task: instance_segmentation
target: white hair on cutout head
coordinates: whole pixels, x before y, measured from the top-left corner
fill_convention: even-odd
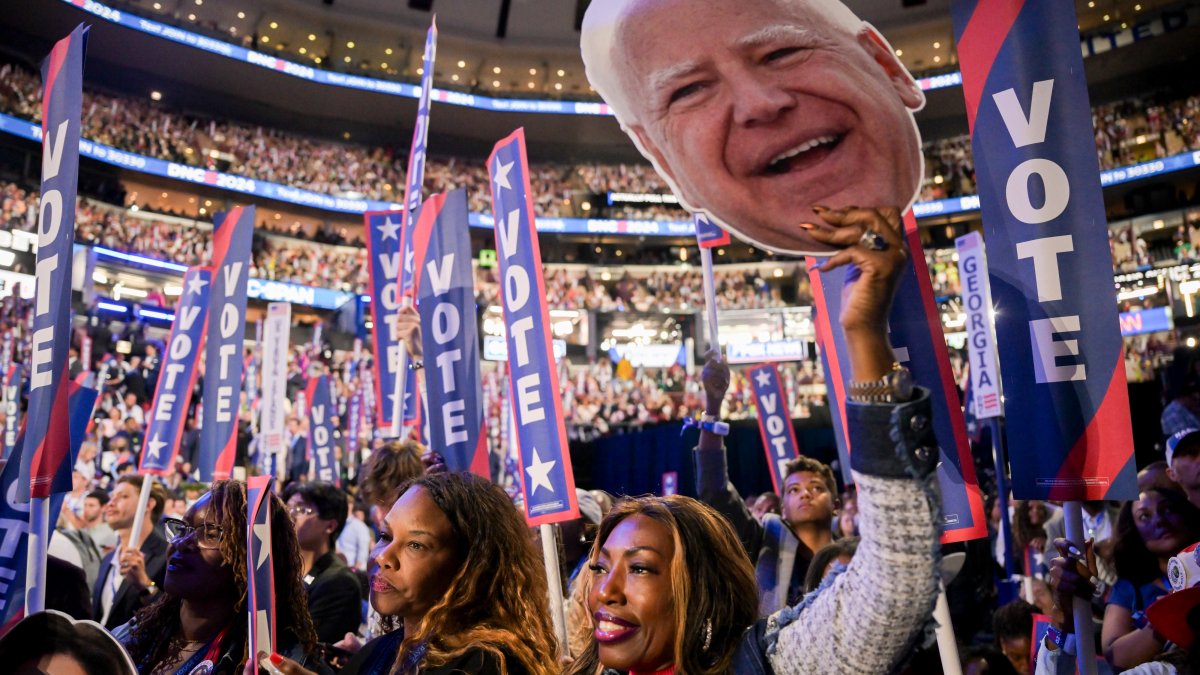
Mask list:
[[[638,122],[637,115],[621,77],[621,71],[616,66],[620,56],[617,51],[620,47],[619,32],[628,14],[637,4],[654,0],[593,0],[585,14],[581,29],[581,54],[589,83],[611,108],[622,128],[629,134],[629,126]],[[858,17],[840,0],[772,0],[779,6],[806,6],[815,13],[819,14],[834,26],[854,36],[869,26]],[[707,0],[693,0],[702,3]]]

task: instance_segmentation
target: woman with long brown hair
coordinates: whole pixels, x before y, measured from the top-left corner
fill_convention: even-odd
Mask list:
[[[366,643],[341,672],[345,674],[383,675],[448,674],[548,675],[559,671],[555,657],[558,648],[548,616],[549,599],[545,574],[526,524],[503,490],[482,478],[466,473],[435,473],[407,482],[385,520],[385,528],[372,553],[377,566],[371,577],[370,603],[387,621],[390,632]],[[304,673],[287,659],[271,659],[286,675]]]
[[[696,500],[682,496],[646,497],[621,500],[602,522],[592,555],[589,575],[581,576],[595,627],[595,638],[569,669],[571,673],[588,674],[600,672],[604,667],[639,673],[669,663],[679,673],[728,673],[746,630],[757,618],[757,589],[752,566],[730,524],[712,508]]]
[[[247,659],[247,514],[246,487],[242,481],[218,481],[186,512],[184,519],[169,519],[165,522],[170,541],[164,584],[157,600],[137,613],[134,619],[114,631],[143,675],[186,675],[207,664],[213,675],[239,673]],[[281,651],[304,663],[315,650],[316,638],[300,579],[300,554],[291,521],[281,501],[275,495],[269,495],[275,585],[277,642]]]

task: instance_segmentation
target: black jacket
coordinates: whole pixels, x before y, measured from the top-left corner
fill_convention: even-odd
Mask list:
[[[141,589],[134,590],[128,582],[123,581],[114,596],[111,612],[103,625],[110,630],[127,623],[143,605],[146,599],[141,593]],[[164,578],[167,555],[167,540],[153,529],[140,549],[145,558],[146,574],[161,588]],[[98,622],[103,616],[103,610],[101,606],[101,594],[113,563],[114,550],[102,559],[98,578],[93,593],[93,615]]]
[[[357,632],[360,625],[363,611],[361,589],[355,574],[335,553],[329,552],[317,560],[309,574],[303,578],[308,597],[308,605],[319,642],[331,644],[342,640],[347,632]]]

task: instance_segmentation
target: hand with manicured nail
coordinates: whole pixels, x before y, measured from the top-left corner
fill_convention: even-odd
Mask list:
[[[1073,618],[1073,599],[1077,597],[1090,600],[1095,592],[1098,572],[1093,542],[1090,538],[1085,542],[1086,558],[1073,544],[1064,538],[1056,538],[1053,543],[1060,555],[1049,562],[1050,573],[1049,580],[1057,611],[1061,611],[1063,625],[1072,626]]]
[[[841,248],[819,268],[823,272],[853,264],[854,270],[848,277],[843,293],[839,320],[847,338],[853,380],[868,381],[882,378],[890,371],[895,359],[887,338],[888,318],[896,288],[909,256],[900,210],[896,208],[867,208],[849,207],[837,209],[815,206],[814,210],[823,222],[806,228],[816,241]],[[866,232],[874,233],[887,246],[880,251],[863,242]]]

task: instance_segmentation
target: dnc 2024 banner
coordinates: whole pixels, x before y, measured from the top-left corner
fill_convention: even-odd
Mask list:
[[[1136,494],[1131,422],[1104,207],[1087,88],[1078,42],[1077,19],[1072,0],[953,0],[952,7],[986,237],[992,294],[997,307],[996,325],[1014,498],[1024,499],[1089,500],[1132,499]]]
[[[936,469],[942,494],[943,544],[988,536],[982,499],[966,433],[966,427],[951,370],[943,331],[924,256],[911,256],[899,283],[889,321],[891,342],[897,360],[910,369],[915,383],[930,390],[934,432],[939,446],[941,460]],[[843,288],[857,271],[848,266],[823,273],[817,269],[818,262],[810,257],[807,262],[815,301],[814,319],[826,374],[836,404],[831,406],[841,462],[847,468],[851,452],[844,409],[849,380],[849,356],[842,329],[830,320],[840,315]],[[904,215],[905,236],[912,250],[920,250],[919,231],[911,211]]]

